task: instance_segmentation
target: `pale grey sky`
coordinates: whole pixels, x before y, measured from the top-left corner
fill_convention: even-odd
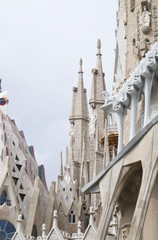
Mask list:
[[[83,57],[84,84],[88,91],[88,99],[92,75],[90,70],[95,67],[96,57],[96,42],[99,37],[102,43],[103,67],[105,73],[106,85],[110,92],[114,65],[115,33],[116,23],[117,0],[13,0],[0,0],[0,78],[2,78],[2,90],[8,90],[9,103],[8,108],[8,115],[15,120],[18,128],[23,129],[28,145],[34,145],[37,162],[45,165],[46,175],[48,186],[51,181],[56,179],[59,170],[60,156],[60,152],[62,149],[65,161],[65,149],[69,142],[69,124],[68,119],[70,110],[72,93],[72,87],[77,86],[79,59]]]

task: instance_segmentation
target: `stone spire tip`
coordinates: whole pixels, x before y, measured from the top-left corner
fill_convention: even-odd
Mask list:
[[[101,40],[99,38],[97,41],[97,49],[101,49]]]
[[[80,58],[80,66],[82,66],[82,58]]]
[[[97,55],[101,55],[101,40],[99,38],[97,41],[97,48],[98,50]]]
[[[79,73],[83,73],[82,66],[83,62],[82,58],[80,58],[79,65],[80,66],[78,74]]]
[[[60,176],[63,176],[63,164],[62,151],[60,153]]]

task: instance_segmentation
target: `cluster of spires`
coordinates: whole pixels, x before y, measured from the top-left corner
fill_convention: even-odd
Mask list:
[[[84,87],[83,76],[83,61],[81,57],[79,62],[78,81],[78,86],[73,88],[72,106],[71,108],[70,115],[69,119],[71,124],[73,125],[75,120],[80,118],[89,121],[89,114],[87,101],[86,90]],[[96,103],[100,106],[104,104],[104,100],[102,92],[106,90],[103,71],[102,66],[101,42],[98,38],[97,45],[97,52],[96,57],[97,55],[96,64],[96,68],[92,69],[92,76],[93,74],[89,104],[91,106],[92,110],[96,108]],[[107,119],[105,119],[105,122],[103,122],[102,126],[96,126],[96,139],[95,152],[98,152],[99,134],[99,130],[105,128],[104,154],[104,164],[103,162],[104,168],[110,161],[108,142],[107,123]],[[68,147],[66,147],[66,167],[69,167],[71,165],[71,161],[75,159],[74,158],[71,148],[69,152]],[[86,147],[85,144],[85,132],[83,129],[82,140],[82,144],[81,148],[83,153],[81,159],[81,163],[84,159],[84,151]],[[60,154],[60,167],[59,176],[63,176],[64,172],[63,171],[64,166],[63,165],[63,160],[62,151]],[[115,149],[113,149],[113,153],[112,154],[114,158],[115,156]],[[83,170],[82,167],[82,162],[81,164],[81,175]],[[93,174],[96,176],[96,173]]]

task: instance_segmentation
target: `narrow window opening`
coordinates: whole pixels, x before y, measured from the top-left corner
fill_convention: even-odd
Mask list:
[[[73,224],[76,223],[76,216],[74,211],[72,210],[69,215],[69,223]]]
[[[19,171],[20,172],[22,165],[16,164],[17,167]]]
[[[17,155],[16,155],[15,159],[18,161],[19,161],[19,159]]]
[[[13,182],[14,180],[15,185],[17,185],[18,179],[19,178],[13,177]]]
[[[24,190],[22,189],[24,189],[22,184],[20,184],[20,189]]]
[[[21,192],[19,195],[22,201],[24,200],[25,196],[25,194],[21,194]]]

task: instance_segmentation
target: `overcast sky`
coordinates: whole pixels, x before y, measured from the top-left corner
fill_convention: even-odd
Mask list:
[[[56,180],[57,175],[59,171],[60,155],[62,149],[65,162],[65,150],[67,145],[69,145],[69,123],[68,119],[70,111],[72,92],[72,87],[77,86],[78,78],[79,59],[83,57],[84,85],[88,90],[88,99],[92,76],[91,69],[95,67],[96,61],[96,42],[99,37],[102,43],[103,67],[105,74],[107,88],[110,92],[114,67],[115,32],[116,26],[116,22],[117,0],[13,0],[0,0],[0,78],[2,78],[2,90],[8,90],[9,103],[8,108],[8,115],[15,120],[19,131],[23,129],[28,145],[34,145],[37,162],[45,165],[47,182],[49,187],[52,180]]]

